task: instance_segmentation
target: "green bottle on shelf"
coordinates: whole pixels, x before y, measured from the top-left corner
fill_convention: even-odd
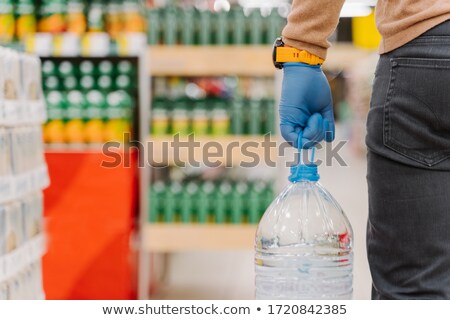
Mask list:
[[[228,208],[230,199],[229,200],[232,189],[232,185],[229,182],[225,181],[219,185],[219,190],[215,199],[214,200],[214,211],[215,223],[222,224],[226,223],[227,217]]]
[[[166,107],[165,98],[155,98],[151,112],[151,122],[150,126],[152,135],[158,136],[165,135],[169,133],[169,112]]]
[[[212,14],[209,10],[203,10],[199,12],[199,16],[198,41],[199,45],[204,46],[206,46],[211,45],[212,41],[211,42],[212,34],[211,18]]]
[[[205,103],[199,102],[194,104],[196,105],[195,106],[191,112],[192,118],[192,131],[195,135],[200,136],[204,136],[208,134],[209,134],[209,118]]]
[[[151,45],[157,45],[160,43],[161,23],[160,19],[161,11],[159,8],[148,9],[147,19],[148,31],[148,44]]]
[[[196,182],[189,182],[184,188],[180,198],[180,207],[181,223],[192,223],[194,219],[193,215],[195,211],[195,200],[198,195],[199,187]]]
[[[250,17],[250,44],[253,45],[257,45],[262,44],[263,37],[262,29],[263,31],[263,19],[261,15],[261,11],[259,9],[255,9],[251,12]]]
[[[190,7],[188,8],[184,8],[182,12],[182,18],[181,39],[181,43],[184,45],[193,45],[195,42],[195,13],[194,8]]]
[[[149,191],[149,220],[151,223],[155,223],[160,221],[161,219],[162,207],[163,201],[163,195],[165,194],[166,190],[166,186],[163,182],[159,181],[156,181],[151,187]]]
[[[177,205],[180,195],[182,191],[182,187],[180,183],[175,181],[176,182],[172,182],[169,188],[166,188],[166,192],[163,196],[164,201],[163,210],[163,214],[164,222],[168,223],[172,223],[176,222],[177,212],[179,209]]]
[[[173,103],[172,118],[172,134],[180,134],[182,137],[191,133],[190,123],[190,119],[188,107],[185,99],[178,99]]]
[[[216,23],[214,24],[215,26],[215,44],[218,45],[227,45],[228,43],[228,37],[229,33],[228,24],[228,13],[224,11],[220,11],[214,16]]]
[[[213,108],[211,112],[211,130],[213,135],[218,136],[222,136],[230,134],[230,114],[228,111],[226,103],[223,99],[217,99],[213,104]]]
[[[268,98],[264,100],[263,100],[265,119],[264,134],[270,133],[272,135],[276,134],[275,133],[275,102],[273,98]]]
[[[260,193],[264,190],[259,188],[258,188],[256,183],[252,183],[249,189],[247,200],[248,208],[248,222],[251,224],[258,224],[261,213]]]
[[[214,183],[208,181],[203,183],[199,192],[198,193],[196,209],[197,211],[197,222],[201,224],[207,223],[212,208],[211,203],[212,198],[215,193],[215,188]]]
[[[249,114],[249,134],[253,135],[257,135],[261,134],[262,130],[262,117],[261,110],[262,112],[261,104],[261,100],[256,99],[252,99],[251,101],[250,99]]]
[[[233,100],[232,104],[231,117],[231,133],[235,135],[240,135],[244,134],[245,115],[244,114],[244,102],[242,98],[238,97],[237,97]]]
[[[263,204],[263,211],[265,211],[270,205],[274,199],[275,197],[273,186],[273,184],[271,183],[267,183],[265,188],[262,194],[261,193],[262,199],[261,203]]]
[[[283,26],[285,23],[284,19],[281,17],[276,9],[272,9],[272,10],[270,14],[265,20],[266,27],[265,28],[266,32],[265,39],[265,44],[272,44],[274,40],[272,39],[275,39],[280,36]]]
[[[177,44],[178,22],[178,17],[177,8],[173,6],[169,6],[171,7],[166,8],[165,13],[163,30],[163,34],[164,44],[169,46]]]
[[[232,17],[230,20],[232,25],[231,28],[231,43],[234,45],[244,45],[245,43],[246,31],[246,20],[242,7],[238,6],[237,6],[233,9],[232,13]]]
[[[245,201],[244,199],[246,195],[248,190],[248,186],[243,182],[238,182],[234,187],[230,197],[231,208],[230,216],[231,214],[230,220],[232,224],[238,224],[243,223],[244,218],[245,214]]]

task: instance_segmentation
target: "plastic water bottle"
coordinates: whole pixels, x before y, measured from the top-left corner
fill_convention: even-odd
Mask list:
[[[297,300],[312,299],[318,300],[327,299],[351,299],[352,295],[353,269],[353,235],[350,223],[339,205],[329,192],[318,183],[319,177],[316,164],[299,164],[291,168],[290,184],[272,203],[266,211],[258,226],[255,245],[256,253],[255,257],[256,271],[256,299],[293,299]]]

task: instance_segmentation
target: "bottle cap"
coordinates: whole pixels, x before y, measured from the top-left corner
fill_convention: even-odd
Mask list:
[[[308,164],[303,163],[302,152],[304,152],[302,146],[302,135],[303,134],[299,133],[298,141],[299,159],[298,164],[294,165],[290,168],[291,174],[288,178],[290,182],[295,183],[301,181],[310,181],[314,182],[320,179],[317,166],[314,162],[315,147],[312,147],[311,150],[310,160]]]
[[[310,181],[314,182],[319,180],[320,178],[319,174],[318,173],[317,165],[313,164],[308,165],[302,164],[297,164],[299,165],[295,165],[290,168],[291,172],[291,174],[289,177],[289,181],[293,183],[295,183],[301,181]]]

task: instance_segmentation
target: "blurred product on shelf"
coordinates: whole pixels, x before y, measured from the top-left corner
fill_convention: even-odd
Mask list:
[[[86,7],[85,2],[81,0],[68,0],[67,3],[67,14],[66,18],[67,22],[67,32],[76,33],[74,34],[80,35],[86,31],[87,27],[87,21],[85,13]]]
[[[148,218],[151,223],[161,222],[166,223],[197,223],[201,224],[210,223],[221,224],[225,223],[238,224],[247,223],[254,224],[258,223],[265,210],[272,200],[274,195],[271,183],[260,181],[256,182],[242,181],[237,182],[225,180],[215,182],[209,181],[196,180],[183,183],[177,181],[167,182],[157,181],[151,185],[149,192],[149,201],[150,205]]]
[[[185,45],[199,45],[203,46],[214,45],[252,45],[271,44],[281,31],[286,19],[277,8],[268,11],[257,9],[247,10],[236,4],[229,8],[199,9],[188,4],[180,3],[176,6],[172,3],[161,7],[149,7],[148,12],[148,40],[150,45],[174,45],[178,44]]]
[[[35,193],[27,196],[19,201],[11,202],[7,204],[0,204],[0,262],[2,262],[2,269],[0,273],[0,299],[43,299],[44,295],[42,287],[42,273],[40,261],[44,249],[42,240],[43,226],[43,198],[42,193]]]
[[[37,32],[56,34],[66,32],[79,35],[89,32],[107,32],[115,40],[120,32],[135,32],[146,33],[146,27],[145,8],[141,0],[129,0],[123,1],[111,0],[107,1],[99,0],[90,1],[78,0],[44,0],[40,1],[26,0],[1,0],[0,5],[0,43],[7,44],[17,41],[24,41],[26,37]]]
[[[58,33],[63,32],[67,30],[66,12],[67,10],[65,1],[61,0],[43,0],[38,10],[39,14],[38,21],[38,31],[41,32],[54,33]]]
[[[224,78],[196,78],[192,79],[176,78],[155,78],[154,85],[154,97],[151,120],[151,134],[156,135],[179,134],[184,135],[188,134],[221,136],[226,135],[260,135],[274,132],[275,124],[275,102],[273,96],[273,79],[265,78],[240,78],[226,77]]]
[[[151,125],[151,132],[154,136],[172,134],[188,135],[188,134],[222,136],[227,135],[262,135],[274,132],[274,99],[249,100],[240,98],[223,100],[211,98],[207,99],[191,100],[187,99],[167,100],[162,98],[154,99],[153,105]]]
[[[17,0],[15,10],[15,37],[20,41],[22,41],[28,36],[35,33],[37,28],[37,25],[35,13],[35,6],[34,1],[30,0]]]
[[[0,201],[0,299],[44,299],[42,284],[41,259],[44,252],[43,229],[43,198],[41,190],[48,186],[48,175],[44,155],[41,124],[46,118],[44,99],[41,91],[40,60],[35,56],[19,53],[10,49],[0,48]]]
[[[86,59],[79,62],[68,60],[57,61],[53,59],[46,59],[43,64],[43,79],[48,111],[48,121],[44,128],[44,139],[47,144],[70,144],[74,145],[97,144],[112,141],[127,143],[125,139],[125,133],[131,134],[134,106],[134,88],[132,84],[132,77],[136,75],[135,67],[130,61],[122,59],[116,64],[109,60],[92,60]]]
[[[11,42],[14,38],[14,6],[12,0],[5,0],[0,2],[0,42],[2,44]]]

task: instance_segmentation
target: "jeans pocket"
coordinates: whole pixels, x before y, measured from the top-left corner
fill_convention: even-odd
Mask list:
[[[384,108],[384,114],[383,137],[385,146],[404,156],[417,162],[430,167],[450,157],[450,59],[391,58],[390,62],[391,68],[389,87]]]

